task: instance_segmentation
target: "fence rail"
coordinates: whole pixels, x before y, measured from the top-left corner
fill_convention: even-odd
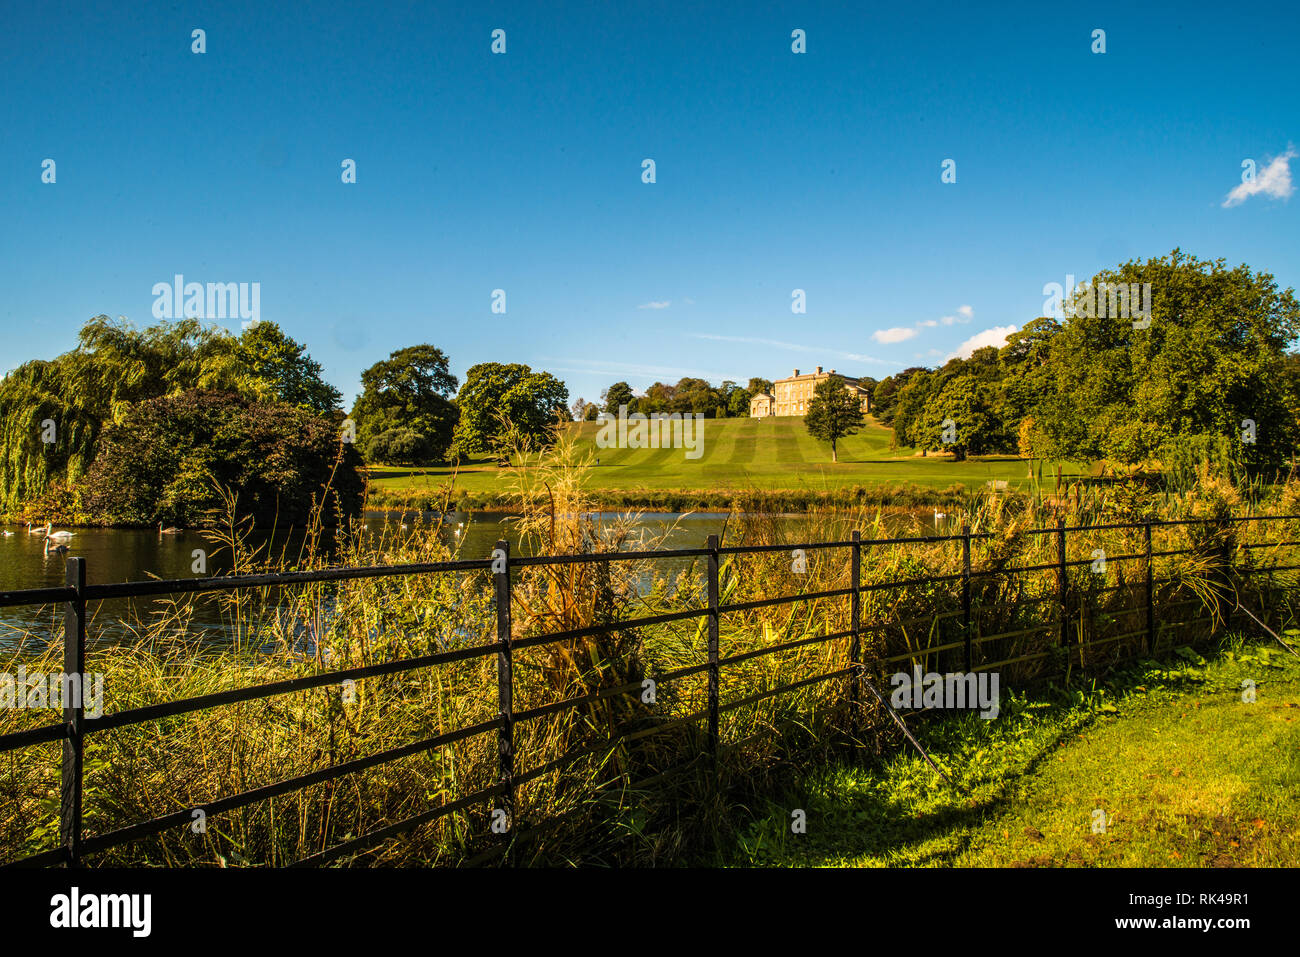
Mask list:
[[[959,650],[967,673],[1050,656],[1051,651],[976,665],[975,650],[989,642],[1059,629],[1059,645],[1073,651],[1139,637],[1147,654],[1154,650],[1156,636],[1154,559],[1190,553],[1195,549],[1153,550],[1153,530],[1179,526],[1296,520],[1300,514],[1216,519],[1118,523],[1030,529],[1027,536],[1055,536],[1055,562],[974,572],[970,544],[993,536],[963,528],[960,534],[863,539],[858,531],[843,541],[723,546],[710,534],[705,547],[553,556],[511,556],[509,542],[498,541],[493,557],[432,563],[336,568],[299,572],[90,584],[84,557],[67,559],[65,586],[0,593],[0,607],[62,603],[64,626],[64,674],[85,676],[87,604],[105,599],[218,592],[238,589],[483,570],[492,574],[496,619],[496,642],[381,663],[321,673],[88,717],[80,700],[63,702],[62,721],[0,735],[0,754],[44,743],[62,742],[59,846],[7,864],[80,866],[85,856],[191,823],[189,808],[88,837],[83,832],[84,743],[90,734],[289,693],[496,655],[497,717],[203,804],[206,815],[225,812],[480,735],[497,736],[497,783],[300,859],[296,864],[314,865],[352,855],[413,828],[494,799],[507,822],[498,853],[510,856],[518,787],[608,746],[659,733],[702,719],[706,722],[707,760],[716,772],[720,748],[719,715],[764,699],[839,678],[847,678],[847,701],[854,716],[860,715],[867,668]],[[516,710],[514,695],[514,653],[525,648],[609,632],[703,618],[707,628],[707,660],[658,675],[659,683],[705,674],[707,708],[580,748],[520,772],[516,767],[515,728],[521,723],[566,711],[600,698],[640,691],[639,683]],[[704,557],[706,606],[519,638],[512,634],[512,572],[519,568],[580,563],[607,563]],[[1085,643],[1070,602],[1069,571],[1093,560],[1067,560],[1067,536],[1096,531],[1141,529],[1144,550],[1105,558],[1108,563],[1141,561],[1145,627]],[[725,604],[720,599],[721,558],[788,551],[848,549],[850,587]],[[850,597],[849,629],[720,656],[721,616],[816,599]],[[1057,618],[1033,627],[991,635],[976,634],[971,586],[984,578],[1055,571],[1056,594],[1023,599],[1024,604],[1053,601]],[[720,699],[722,669],[768,654],[848,638],[848,658],[841,667],[724,703]],[[960,573],[861,584],[862,551],[875,547],[960,542]],[[916,585],[960,583],[959,610],[866,626],[861,625],[862,596],[867,593]],[[958,639],[863,662],[862,636],[902,624],[960,619]],[[1241,549],[1300,545],[1300,540],[1236,545]],[[1300,565],[1271,565],[1244,571],[1271,573],[1300,569]],[[1097,595],[1135,586],[1127,584],[1099,590]],[[1214,616],[1165,625],[1213,621]],[[694,765],[697,755],[677,767]]]

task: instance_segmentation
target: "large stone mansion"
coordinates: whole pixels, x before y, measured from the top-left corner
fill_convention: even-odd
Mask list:
[[[800,374],[800,369],[794,369],[791,377],[776,380],[773,384],[773,394],[759,393],[751,398],[750,417],[785,416],[803,416],[813,396],[815,387],[820,381],[836,374],[835,369],[825,372],[819,365],[814,373]],[[855,377],[841,376],[845,383],[845,388],[860,398],[863,413],[870,412],[870,394]]]

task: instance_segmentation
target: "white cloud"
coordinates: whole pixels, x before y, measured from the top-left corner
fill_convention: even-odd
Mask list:
[[[961,305],[957,312],[968,320],[973,317],[973,310],[971,306],[967,305]]]
[[[668,308],[671,304],[671,301],[652,301],[637,306],[638,309],[655,309],[655,310]]]
[[[1263,194],[1274,198],[1289,199],[1295,191],[1288,162],[1298,156],[1293,146],[1289,147],[1287,152],[1275,158],[1261,171],[1257,171],[1253,181],[1248,183],[1241,183],[1228,193],[1222,204],[1223,209],[1241,204],[1252,195]]]
[[[913,328],[901,327],[895,327],[887,329],[875,331],[871,337],[876,341],[883,344],[893,344],[905,341],[915,336],[917,331]]]
[[[1013,325],[995,327],[983,331],[968,339],[959,346],[956,351],[948,356],[949,361],[956,356],[967,360],[976,349],[988,346],[1000,347],[1006,344],[1007,336],[1017,331],[1018,327]]]

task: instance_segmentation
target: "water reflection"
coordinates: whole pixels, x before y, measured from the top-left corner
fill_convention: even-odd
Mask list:
[[[164,535],[155,530],[121,529],[77,529],[67,541],[68,553],[46,552],[44,539],[19,526],[10,526],[11,535],[0,536],[0,591],[62,586],[67,557],[85,557],[88,581],[93,584],[201,577],[197,551],[202,551],[207,575],[225,575],[231,571],[231,552],[196,530]],[[190,632],[215,642],[230,642],[235,636],[225,608],[229,596],[215,595],[100,601],[89,606],[88,644],[137,640],[150,622],[166,615],[174,601],[193,602]],[[418,525],[434,530],[462,558],[488,558],[499,539],[509,541],[512,555],[530,554],[527,543],[521,543],[513,518],[505,513],[450,513],[441,519],[435,514],[368,512],[365,517],[367,532],[373,536],[414,531]],[[726,513],[642,514],[635,519],[625,548],[701,548],[710,534],[722,535],[734,517]],[[63,642],[62,606],[0,608],[0,649],[40,650],[43,645]],[[896,515],[887,522],[893,533],[922,534],[947,530],[948,517],[926,512],[918,516]],[[289,568],[300,555],[305,536],[300,532],[261,538],[264,554],[276,556]],[[689,558],[656,562],[655,573],[674,574],[694,565]],[[296,623],[293,630],[305,652],[313,651],[306,626]],[[794,535],[806,518],[793,514],[780,519]],[[592,513],[598,523],[621,519],[621,513]]]

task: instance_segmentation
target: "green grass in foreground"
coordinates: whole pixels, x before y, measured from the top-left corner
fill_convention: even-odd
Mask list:
[[[841,765],[824,772],[766,808],[742,838],[733,864],[788,866],[952,866],[963,867],[1090,866],[1295,866],[1300,863],[1300,661],[1276,645],[1243,645],[1234,640],[1210,663],[1187,649],[1182,666],[1148,666],[1117,679],[1110,687],[1010,700],[1004,688],[1002,715],[988,722],[968,715],[921,724],[917,737],[964,792],[959,794],[942,782],[909,747],[872,770]],[[807,833],[790,833],[794,808],[807,811]],[[1256,681],[1256,703],[1242,702],[1242,679]],[[1105,812],[1105,833],[1093,833],[1095,810]]]
[[[1028,482],[1028,462],[1012,456],[974,457],[960,463],[947,456],[919,456],[912,448],[889,449],[892,432],[872,420],[859,434],[846,438],[839,445],[839,463],[832,463],[829,446],[809,436],[801,417],[764,418],[704,420],[700,458],[687,460],[682,449],[596,449],[596,423],[574,424],[581,444],[600,460],[591,470],[590,487],[594,492],[611,491],[698,489],[771,489],[824,491],[861,486],[916,484],[937,489],[957,485],[976,488],[992,481],[1005,481],[1014,486]],[[414,469],[378,466],[371,473],[372,488],[380,492],[431,491],[451,478],[452,468]],[[504,475],[492,461],[475,461],[461,467],[456,474],[457,492],[480,497],[500,492]],[[1067,475],[1080,473],[1079,466],[1067,464],[1062,467]],[[1043,472],[1055,475],[1054,463]]]

